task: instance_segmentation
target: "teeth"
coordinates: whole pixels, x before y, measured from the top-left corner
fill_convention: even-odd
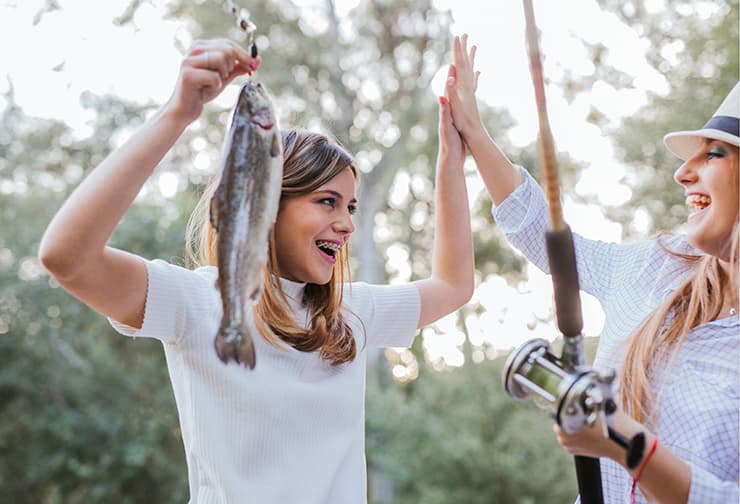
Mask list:
[[[327,241],[320,240],[316,242],[317,246],[335,251],[336,252],[340,250],[342,246],[336,243]]]
[[[686,204],[692,206],[696,207],[699,209],[703,209],[707,207],[711,204],[711,199],[709,196],[699,195],[691,195],[686,198]]]

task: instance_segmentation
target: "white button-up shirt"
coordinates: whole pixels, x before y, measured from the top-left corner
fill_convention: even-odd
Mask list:
[[[659,390],[653,382],[653,392],[659,399],[657,406],[658,424],[651,427],[661,444],[690,465],[692,474],[689,503],[740,503],[740,438],[740,317],[736,314],[695,327],[686,337],[672,367],[652,370],[651,376],[665,383]],[[609,243],[586,239],[574,233],[574,240],[580,288],[598,299],[605,313],[605,322],[593,367],[619,369],[627,341],[639,324],[671,294],[691,273],[692,264],[666,252],[656,240],[627,244]],[[546,204],[542,190],[526,171],[518,167],[526,181],[493,211],[494,218],[512,245],[543,271],[549,271],[544,235],[549,225]],[[611,459],[600,459],[605,503],[628,503],[632,480],[628,472]],[[669,250],[700,255],[701,251],[692,248],[683,236],[670,235],[659,240]],[[638,502],[646,502],[638,490]]]

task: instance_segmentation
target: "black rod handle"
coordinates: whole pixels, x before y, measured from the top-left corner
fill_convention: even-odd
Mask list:
[[[601,476],[599,459],[590,457],[580,456],[574,456],[578,486],[580,496],[581,504],[604,504],[603,497]]]
[[[636,434],[632,439],[628,439],[609,427],[608,430],[609,438],[618,444],[626,450],[626,464],[629,469],[633,469],[639,465],[643,457],[645,445],[645,436],[643,432]]]
[[[581,335],[583,324],[578,275],[572,234],[570,228],[566,225],[562,231],[546,231],[546,245],[553,286],[557,321],[558,328],[566,338]]]

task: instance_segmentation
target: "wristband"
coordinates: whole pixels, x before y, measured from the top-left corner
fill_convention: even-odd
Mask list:
[[[657,448],[658,442],[658,438],[656,436],[648,453],[645,459],[636,476],[633,480],[630,493],[630,504],[636,504],[636,497],[635,493],[637,484],[641,478],[646,467]]]

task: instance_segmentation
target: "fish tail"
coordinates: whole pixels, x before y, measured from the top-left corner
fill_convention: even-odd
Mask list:
[[[254,345],[253,341],[246,327],[232,326],[222,326],[219,331],[215,339],[214,344],[216,352],[219,358],[224,364],[233,361],[248,367],[254,370],[256,359]]]
[[[251,369],[254,369],[256,362],[256,357],[254,343],[251,337],[247,333],[238,344],[238,357],[240,362]]]

